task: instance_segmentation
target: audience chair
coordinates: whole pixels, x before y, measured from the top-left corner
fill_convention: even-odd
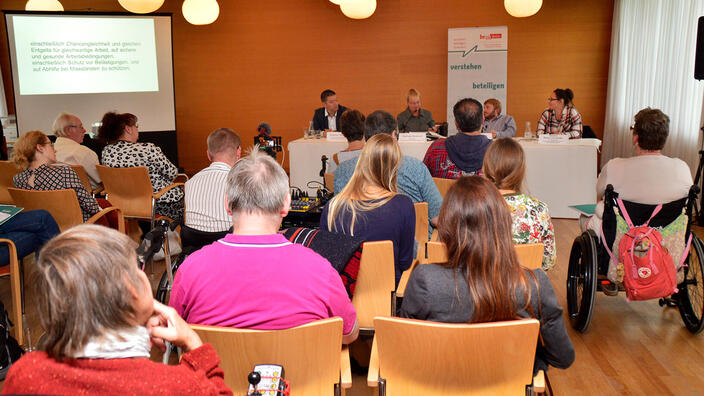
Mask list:
[[[112,204],[121,209],[124,216],[129,219],[133,219],[146,220],[150,221],[150,229],[154,228],[155,210],[156,200],[168,191],[179,186],[183,186],[185,183],[174,183],[162,189],[158,192],[154,193],[149,175],[146,167],[113,168],[101,165],[97,165],[96,167],[103,182],[104,188],[107,198]]]
[[[452,185],[456,182],[456,179],[452,179],[436,178],[434,176],[433,180],[435,183],[442,197],[444,198],[446,194],[449,190]]]
[[[249,385],[247,378],[256,364],[274,364],[283,366],[286,380],[290,382],[293,395],[318,395],[341,394],[341,388],[350,388],[352,384],[349,351],[346,345],[342,346],[343,322],[341,318],[336,317],[310,323],[290,329],[268,331],[197,325],[191,325],[203,342],[212,344],[222,360],[220,366],[224,371],[226,383],[235,394],[245,394]]]
[[[94,196],[99,193],[104,189],[100,186],[94,189],[91,184],[90,179],[87,173],[84,168],[80,165],[69,165],[75,171],[79,178],[81,183],[88,192]]]
[[[425,258],[425,246],[428,241],[429,227],[428,203],[424,202],[419,203],[414,203],[416,223],[415,226],[415,239],[417,243],[417,253],[415,258],[409,269],[403,272],[396,291],[396,296],[402,298],[410,275],[417,265],[424,262]]]
[[[24,291],[21,273],[20,260],[18,259],[16,247],[12,241],[8,239],[4,239],[0,238],[0,244],[4,244],[8,245],[10,263],[6,266],[0,267],[0,277],[10,277],[11,301],[11,309],[12,315],[10,316],[14,326],[12,330],[19,345],[23,345],[24,341],[24,325],[23,321],[24,317]]]
[[[334,192],[334,173],[325,173],[324,176],[324,182],[325,186],[329,191]]]
[[[39,191],[10,188],[9,191],[16,204],[26,210],[31,210],[44,209],[50,213],[58,225],[62,232],[76,225],[83,224],[83,216],[74,189],[51,190]],[[118,231],[125,233],[125,227],[123,214],[119,208],[112,206],[99,211],[84,223],[92,224],[109,213],[115,211],[118,215]]]
[[[13,180],[14,175],[15,175],[21,171],[12,162],[8,161],[0,161],[0,204],[4,204],[13,205],[14,203],[8,191],[8,188],[14,187]]]
[[[368,386],[379,388],[379,395],[423,395],[520,395],[544,392],[544,371],[533,377],[533,367],[539,330],[539,320],[531,319],[486,323],[464,324],[450,324],[407,319],[378,317],[374,319],[376,331],[373,343],[368,375]]]
[[[535,269],[542,268],[542,262],[544,249],[544,245],[541,243],[535,243],[531,244],[516,244],[514,245],[519,261],[523,267],[531,270]],[[447,262],[448,259],[445,244],[441,242],[431,241],[426,244],[426,263],[442,263]]]
[[[393,243],[389,241],[378,241],[376,242],[365,242],[363,246],[359,272],[356,283],[355,291],[352,302],[357,312],[357,317],[362,334],[372,334],[375,316],[387,316],[395,314],[396,310],[395,303],[395,280]]]

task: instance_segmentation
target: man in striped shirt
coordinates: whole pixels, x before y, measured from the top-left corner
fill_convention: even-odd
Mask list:
[[[197,230],[207,232],[221,232],[226,231],[232,226],[232,217],[227,213],[226,204],[226,184],[227,176],[231,168],[241,155],[241,138],[230,128],[219,128],[211,133],[207,139],[207,157],[211,162],[210,166],[202,170],[185,183],[185,225]]]

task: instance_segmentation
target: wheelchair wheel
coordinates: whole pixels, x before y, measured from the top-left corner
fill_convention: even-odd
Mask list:
[[[168,282],[168,274],[166,270],[162,275],[156,291],[155,299],[163,304],[168,304],[170,297],[171,287]],[[172,273],[174,278],[178,269],[185,259],[186,259],[187,255],[182,253],[176,257],[172,263]]]
[[[704,244],[698,237],[694,236],[691,244],[687,262],[687,267],[684,268],[685,274],[685,278],[683,282],[678,285],[679,292],[677,294],[679,310],[684,323],[688,330],[695,334],[701,332],[704,327]]]
[[[589,325],[592,313],[596,291],[597,277],[597,237],[593,231],[587,230],[575,239],[571,249],[566,287],[567,291],[567,306],[571,324],[573,328],[580,332],[585,332]]]

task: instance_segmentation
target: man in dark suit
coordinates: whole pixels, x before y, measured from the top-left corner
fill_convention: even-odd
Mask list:
[[[321,101],[324,107],[315,110],[313,120],[313,130],[340,131],[340,117],[347,108],[338,104],[336,93],[330,89],[326,89],[321,94]]]

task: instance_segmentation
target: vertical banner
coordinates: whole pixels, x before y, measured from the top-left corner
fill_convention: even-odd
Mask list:
[[[453,105],[459,100],[467,97],[476,99],[482,103],[489,98],[497,98],[502,104],[502,114],[507,114],[506,97],[507,59],[507,26],[496,26],[492,27],[458,28],[448,29],[448,78],[447,101],[447,118],[449,135],[457,134],[453,112]]]

